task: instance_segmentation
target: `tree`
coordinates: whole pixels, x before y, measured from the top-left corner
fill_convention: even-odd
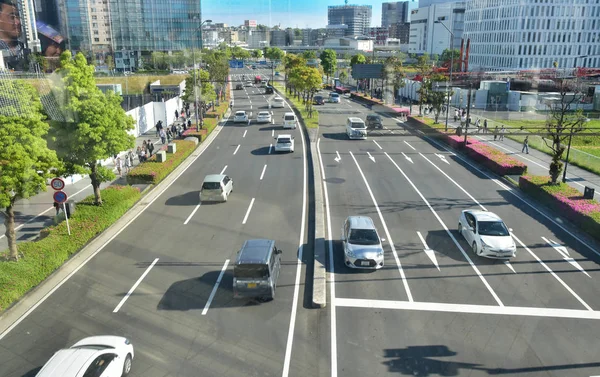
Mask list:
[[[105,59],[105,63],[109,72],[113,72],[115,68],[114,60],[112,55],[108,55]]]
[[[277,47],[273,47],[268,49],[268,55],[264,55],[271,60],[275,61],[279,61],[283,59],[285,55],[285,52],[281,49]]]
[[[258,59],[262,58],[263,54],[263,51],[259,49],[256,49],[252,51],[252,57],[256,59]]]
[[[314,59],[318,58],[317,57],[316,52],[312,50],[307,50],[302,53],[302,57],[307,60]]]
[[[158,51],[154,51],[151,55],[151,59],[152,63],[154,69],[159,70],[163,70],[168,68],[169,62],[169,58],[166,53]]]
[[[433,73],[425,78],[423,80],[422,88],[426,89],[425,90],[425,97],[427,102],[430,103],[433,108],[434,114],[434,123],[438,123],[440,114],[444,105],[446,102],[446,90],[440,91],[438,87],[438,84],[447,80],[446,76],[442,74],[437,73]]]
[[[432,67],[429,63],[429,55],[426,53],[417,58],[417,62],[415,65],[417,72],[417,80],[419,77],[422,82],[420,87],[417,92],[419,95],[419,114],[422,114],[422,108],[423,104],[427,101],[427,97],[429,93],[427,86],[425,82],[426,78],[432,74]]]
[[[350,60],[350,65],[352,66],[356,64],[366,64],[366,58],[365,56],[361,54],[359,54],[352,56],[352,58]]]
[[[321,78],[321,74],[318,69],[304,65],[298,65],[291,69],[289,76],[289,83],[298,96],[302,95],[303,101],[307,106],[307,110],[311,107],[313,95],[320,89],[322,80]]]
[[[404,86],[404,80],[405,74],[403,68],[402,61],[401,57],[392,56],[385,59],[384,63],[385,79],[389,84],[390,80],[393,87],[394,95],[394,99],[397,92],[400,88]]]
[[[229,74],[229,59],[226,53],[222,51],[214,50],[207,51],[203,59],[206,64],[206,68],[208,71],[210,76],[210,80],[216,85],[217,89],[222,91],[224,97],[224,91],[221,90],[225,85],[227,79]]]
[[[298,28],[295,28],[294,31],[294,37],[297,38],[301,38],[302,36],[302,30]]]
[[[216,95],[214,86],[210,80],[210,75],[208,71],[202,70],[196,70],[196,90],[194,90],[194,72],[192,72],[190,76],[186,78],[186,85],[185,90],[183,95],[183,99],[187,102],[194,102],[197,94],[197,98],[199,98],[201,103],[204,103],[214,101],[216,99]]]
[[[327,49],[322,51],[320,55],[321,64],[324,72],[327,77],[327,82],[329,82],[329,78],[335,71],[337,67],[337,55],[335,51],[330,49]]]
[[[93,67],[87,64],[84,56],[80,52],[73,59],[70,51],[65,51],[60,58],[60,67],[56,72],[63,84],[56,87],[54,94],[58,103],[62,105],[66,121],[52,121],[50,134],[57,154],[64,164],[64,174],[89,174],[94,192],[96,205],[102,205],[102,200],[100,190],[100,183],[114,179],[114,173],[101,165],[100,161],[111,157],[120,152],[133,148],[135,138],[127,132],[134,128],[134,121],[121,107],[122,97],[111,91],[104,94],[97,88],[93,75]]]
[[[460,57],[460,50],[458,49],[445,49],[442,53],[440,59],[444,64],[448,62],[448,68],[452,58],[454,62],[454,69],[456,72],[459,63]]]
[[[183,51],[175,51],[171,57],[171,63],[176,67],[181,68],[185,67],[186,61],[186,57]]]
[[[5,232],[9,249],[9,259],[15,261],[19,258],[16,240],[14,204],[19,199],[25,199],[46,190],[46,179],[50,177],[52,168],[58,168],[59,164],[56,153],[48,148],[45,138],[49,128],[42,114],[42,105],[36,90],[29,84],[20,80],[0,80],[0,94],[5,107],[0,110],[0,207],[5,218]],[[7,107],[6,102],[12,103]]]
[[[550,140],[543,138],[544,142],[551,150],[551,155],[552,159],[549,169],[552,184],[557,184],[560,175],[563,169],[562,157],[565,150],[565,141],[585,129],[585,124],[588,120],[583,114],[582,109],[576,107],[582,98],[582,93],[579,87],[568,85],[564,79],[560,79],[559,86],[560,90],[558,99],[548,103],[550,109],[545,128]]]
[[[49,65],[48,61],[46,57],[40,54],[34,53],[36,54],[31,54],[31,58],[34,62],[38,64],[42,72],[48,72],[49,66]]]
[[[344,69],[340,71],[339,78],[342,83],[347,83],[348,77],[348,73],[346,69]]]
[[[290,90],[291,88],[289,87],[290,81],[288,77],[293,69],[297,67],[306,66],[306,59],[300,56],[293,54],[288,54],[283,58],[286,77],[286,89]]]
[[[231,50],[231,55],[232,59],[244,59],[248,54],[248,58],[250,54],[245,50],[239,46],[234,46]]]

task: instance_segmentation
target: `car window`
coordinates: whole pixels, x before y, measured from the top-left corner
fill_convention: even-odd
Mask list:
[[[465,213],[465,217],[467,221],[467,225],[471,227],[474,227],[474,220],[473,216],[469,213]]]
[[[280,144],[289,144],[291,143],[291,139],[289,138],[278,138],[277,143]]]
[[[208,190],[216,190],[220,189],[220,182],[204,182],[202,188]]]
[[[365,124],[361,122],[352,122],[351,124],[351,128],[356,129],[363,129],[365,128]]]
[[[230,180],[230,178],[229,177],[225,177],[223,180],[223,184],[226,185],[227,185],[227,184]]]
[[[269,277],[269,270],[267,265],[263,264],[239,264],[234,267],[234,276],[237,278],[254,278],[258,279],[265,278]]]
[[[286,115],[285,117],[284,115],[284,120],[288,121],[292,121],[295,120],[295,116],[291,115]]]
[[[107,368],[109,364],[113,361],[116,356],[115,354],[109,353],[110,354],[105,354],[98,357],[94,360],[88,368],[83,377],[100,377]]]
[[[477,223],[478,227],[478,234],[486,236],[509,236],[509,232],[505,225],[502,221],[481,221]]]
[[[352,229],[349,238],[348,242],[352,244],[363,245],[374,245],[379,244],[379,237],[374,229]]]

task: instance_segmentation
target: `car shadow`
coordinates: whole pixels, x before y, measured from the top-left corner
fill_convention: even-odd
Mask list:
[[[272,149],[268,146],[263,146],[265,147],[260,147],[253,150],[251,152],[252,155],[260,156],[265,155],[269,155],[269,150]],[[274,149],[273,152],[274,154]]]
[[[199,204],[200,200],[200,190],[195,190],[186,193],[168,198],[165,202],[165,205],[172,206],[186,206],[195,205]]]
[[[327,139],[338,140],[348,140],[346,133],[322,133],[322,136]]]
[[[279,125],[272,125],[268,126],[259,128],[259,131],[271,131],[276,130],[274,131],[279,131],[283,130],[283,126]]]

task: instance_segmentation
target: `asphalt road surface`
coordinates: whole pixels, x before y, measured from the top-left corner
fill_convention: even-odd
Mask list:
[[[569,230],[540,212],[503,183],[415,131],[410,125],[388,117],[384,118],[384,130],[373,131],[366,140],[346,140],[344,119],[349,115],[364,118],[371,110],[344,97],[340,104],[326,104],[320,108],[320,132],[319,149],[327,195],[328,228],[333,262],[329,301],[332,360],[332,376],[373,376],[396,375],[432,376],[591,376],[600,374],[600,349],[596,346],[600,335],[600,300],[598,296],[598,244],[585,243]],[[477,257],[456,229],[461,209],[486,208],[500,215],[512,231],[518,248],[517,257],[507,262]],[[384,241],[386,266],[378,271],[351,270],[344,265],[340,237],[343,221],[349,215],[365,215],[373,218]]]
[[[136,348],[131,376],[245,376],[318,375],[319,363],[307,362],[319,357],[310,331],[318,326],[311,311],[304,310],[305,269],[301,259],[307,238],[307,180],[304,144],[301,129],[284,131],[295,135],[296,145],[294,154],[275,154],[270,148],[274,136],[282,132],[280,120],[287,109],[273,109],[275,124],[226,124],[212,144],[162,195],[96,256],[10,332],[0,340],[0,377],[33,376],[56,350],[70,346],[83,337],[101,334],[111,334],[129,337]],[[237,252],[246,239],[272,238],[283,252],[281,269],[275,301],[269,302],[232,298],[232,267]],[[221,172],[228,175],[234,180],[234,190],[227,203],[199,205],[199,190],[205,175]],[[234,110],[253,111],[253,119],[259,109],[268,109],[263,89],[250,87],[234,92]]]

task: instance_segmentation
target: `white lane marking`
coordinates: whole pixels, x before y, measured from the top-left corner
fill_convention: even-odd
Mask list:
[[[217,291],[219,285],[226,270],[230,260],[228,259],[227,259],[224,264],[220,273],[207,302],[202,312],[202,315],[206,315],[214,297]]]
[[[510,191],[511,191],[511,188],[507,186],[503,183],[501,182],[497,179],[492,179],[492,181],[493,181],[497,184],[502,188],[505,190]]]
[[[511,236],[527,251],[549,272],[550,272],[553,277],[558,280],[560,284],[561,284],[589,311],[593,311],[593,309],[584,301],[558,276],[533,252],[518,238],[511,232]]]
[[[438,270],[439,272],[440,270],[439,265],[436,258],[435,253],[432,249],[429,248],[424,238],[421,233],[417,231],[418,236],[420,239],[424,247],[424,251],[434,264]]]
[[[265,164],[263,168],[262,172],[260,176],[260,180],[264,180],[263,179],[267,166],[267,164]]]
[[[329,271],[328,275],[330,284],[330,307],[331,319],[330,323],[331,335],[331,377],[337,377],[337,342],[336,307],[335,284],[335,274],[333,254],[333,238],[331,222],[331,218],[329,202],[327,185],[323,161],[320,149],[320,137],[317,142],[317,149],[319,156],[319,160],[322,177],[323,186],[327,219],[329,265]]]
[[[416,151],[416,149],[406,141],[404,141],[404,143],[414,150]]]
[[[274,129],[272,129],[272,135],[270,136],[274,137]]]
[[[563,258],[566,261],[583,273],[590,278],[592,278],[577,261],[570,257],[567,248],[559,244],[555,241],[547,239],[547,238],[542,236],[541,238],[559,253]]]
[[[476,314],[507,315],[518,316],[541,317],[580,319],[591,319],[596,320],[600,319],[600,311],[589,311],[573,309],[564,309],[537,307],[523,307],[483,305],[441,303],[427,302],[417,302],[397,301],[379,300],[338,298],[336,298],[336,306],[342,307],[378,309],[405,310],[457,313]]]
[[[450,164],[449,161],[448,162],[443,154],[441,154],[436,153],[434,154],[444,162],[449,165]]]
[[[49,208],[38,214],[34,217],[16,227],[15,226],[15,231],[17,231],[26,225],[34,221],[38,218],[50,211],[54,209],[54,207],[49,207]],[[75,193],[71,195],[69,195],[69,198],[72,198],[87,189],[93,185],[90,184]],[[1,236],[0,234],[0,239],[1,239],[6,236],[3,233]]]
[[[371,152],[367,152],[369,159],[373,160],[371,161],[375,163],[375,158],[369,153]]]
[[[414,301],[405,275],[399,258],[392,238],[387,226],[386,222],[381,212],[373,193],[369,184],[353,153],[350,151],[349,153],[354,161],[365,184],[379,217],[382,224],[389,244],[392,250],[403,284],[405,288],[408,299],[410,302]]]
[[[255,197],[254,199],[253,197],[250,203],[244,218],[242,222],[242,224],[246,224],[248,217],[255,201]]]
[[[414,164],[413,160],[411,160],[413,159],[409,157],[403,152],[401,152],[404,157],[410,162]]]
[[[296,275],[294,287],[294,293],[287,342],[282,377],[289,377],[289,372],[293,345],[293,341],[299,296],[303,256],[303,252],[305,233],[305,227],[307,208],[308,175],[305,136],[303,129],[300,127],[301,138],[303,147],[303,184],[302,207],[301,226],[298,247],[298,253],[296,269]]]
[[[424,155],[421,153],[418,154],[425,159],[427,161],[433,166],[449,180],[464,193],[483,210],[486,211],[488,210],[477,200],[468,192],[461,186],[452,178],[440,168]]]
[[[380,148],[378,149],[383,149],[376,140],[373,140],[373,142]]]
[[[600,252],[596,250],[586,242],[569,231],[561,224],[551,217],[546,214],[540,210],[533,204],[518,194],[513,190],[509,190],[510,193],[534,210],[539,214],[551,222],[570,236],[577,241],[587,247],[587,248],[598,256],[600,256]],[[466,159],[458,155],[455,156],[469,166],[483,175],[489,179],[499,183],[499,181],[495,180],[495,177],[488,173],[480,169],[472,163]],[[449,148],[442,144],[424,135],[423,138],[443,149],[449,152],[453,152]]]
[[[499,306],[505,306],[500,299],[468,255],[440,217],[427,200],[405,173],[398,165],[389,155],[387,152],[383,152],[388,158],[396,167],[409,183],[421,198],[433,214],[449,236],[479,277],[491,294]]]
[[[272,148],[273,146],[271,143],[269,149],[269,154],[273,153],[272,152]]]
[[[244,139],[246,135],[248,130],[245,130],[243,136]]]
[[[510,271],[511,269],[513,273],[517,273],[516,272],[514,268],[510,262],[506,260],[502,262],[510,269]]]
[[[341,158],[338,151],[336,151],[336,156],[337,156],[334,160],[339,163],[341,160]]]
[[[142,281],[145,277],[159,260],[159,258],[155,258],[153,262],[140,277],[118,304],[113,311],[113,313],[117,313],[124,304],[126,301]]]
[[[185,219],[184,225],[187,225],[193,216],[197,211],[200,208],[201,204],[198,204],[191,213],[186,220]]]
[[[240,145],[238,145],[233,153],[234,156],[238,151],[240,147]]]
[[[5,330],[0,336],[0,341],[25,319],[57,290],[82,268],[94,257],[119,235],[148,208],[161,196],[165,193],[167,189],[177,181],[177,179],[183,175],[204,152],[212,143],[217,138],[209,139],[209,141],[197,156],[193,158],[189,165],[188,165],[180,172],[159,193],[138,213],[123,226],[119,229],[103,244],[78,266],[62,280],[57,284],[38,301]],[[217,127],[216,135],[221,131]]]
[[[228,166],[229,165],[225,165],[225,166],[221,172],[220,175],[223,175]]]

